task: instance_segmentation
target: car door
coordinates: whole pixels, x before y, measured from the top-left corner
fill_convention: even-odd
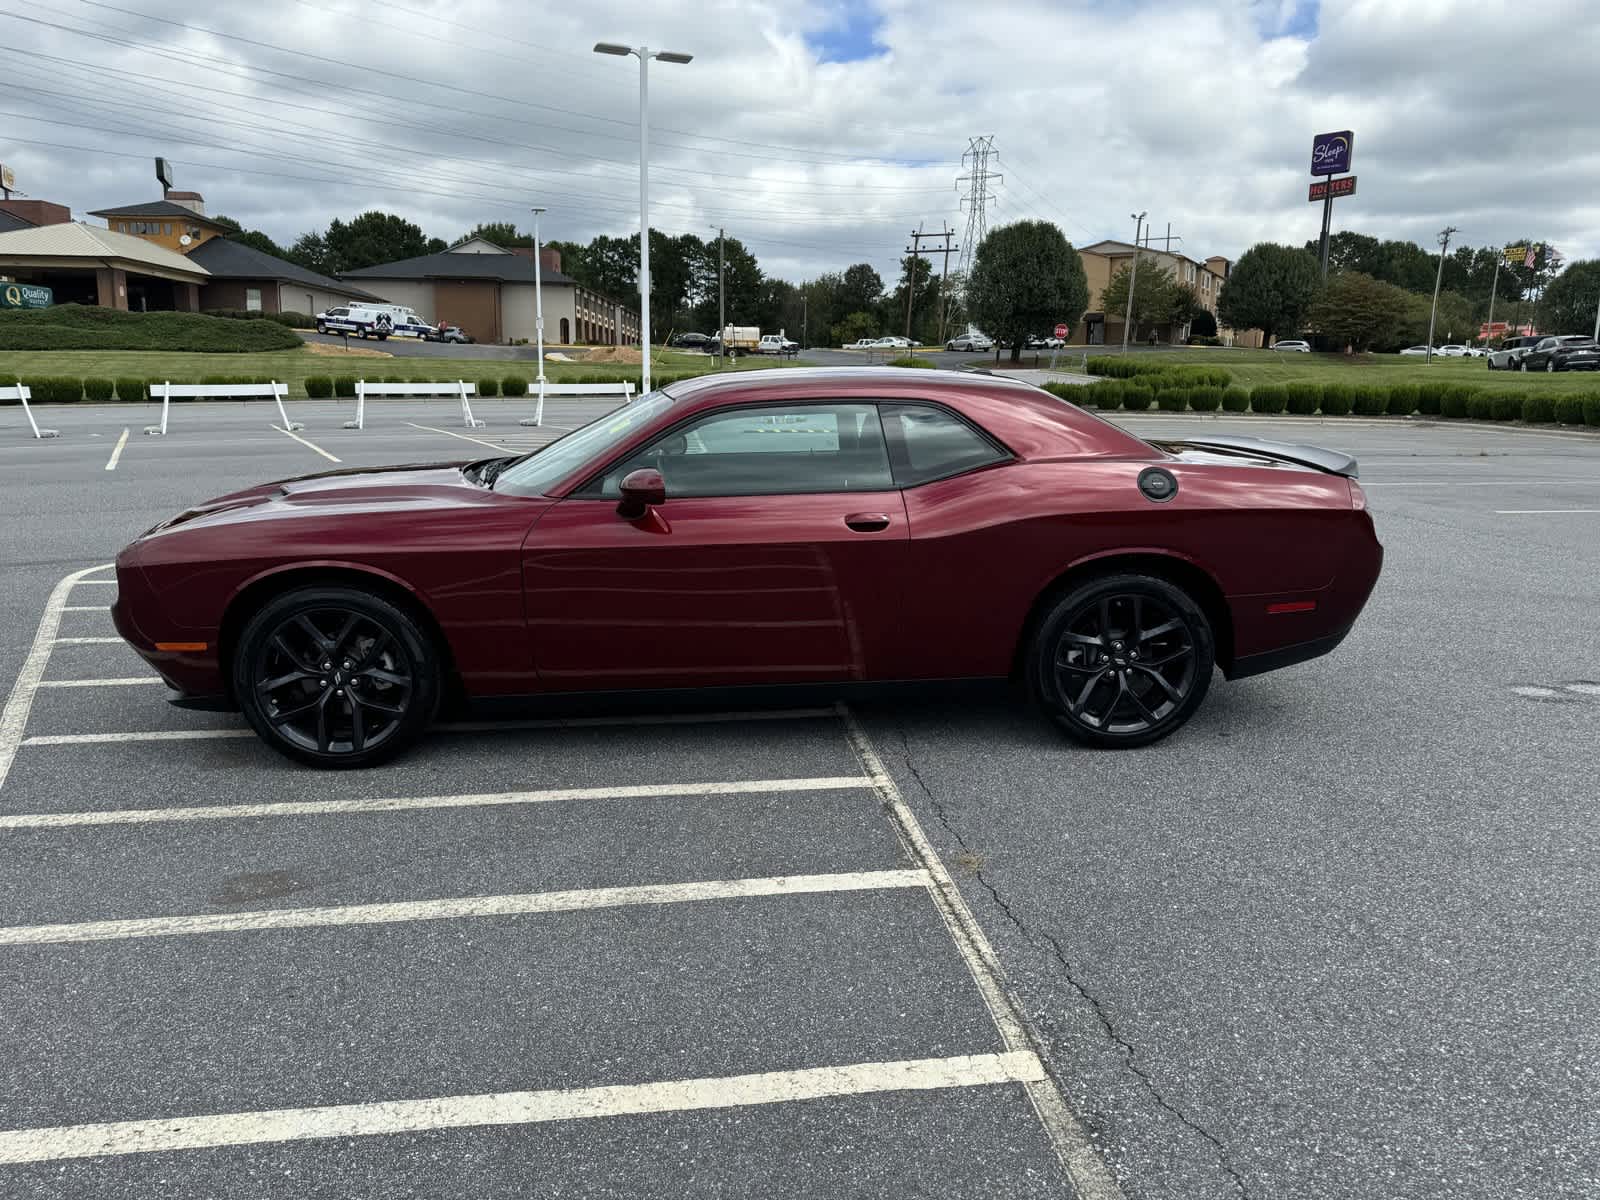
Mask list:
[[[872,403],[840,402],[750,404],[701,414],[603,473],[551,508],[531,532],[524,548],[524,585],[534,660],[543,686],[552,691],[818,682],[879,678],[887,672],[897,634],[908,538],[904,501],[894,486],[878,411]],[[666,501],[636,521],[618,513],[621,479],[641,467],[662,472]]]

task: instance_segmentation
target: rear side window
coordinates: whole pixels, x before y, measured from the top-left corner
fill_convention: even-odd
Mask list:
[[[960,474],[1006,460],[1009,454],[952,412],[929,405],[886,404],[881,409],[888,439],[896,486],[911,487]]]

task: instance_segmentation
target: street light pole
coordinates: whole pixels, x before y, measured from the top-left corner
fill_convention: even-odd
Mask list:
[[[1126,354],[1128,350],[1131,318],[1133,313],[1134,293],[1139,255],[1140,238],[1142,233],[1142,223],[1147,215],[1147,211],[1132,215],[1136,220],[1135,253],[1131,267],[1121,353]]]
[[[639,109],[640,143],[640,277],[641,394],[650,391],[649,248],[648,186],[648,64],[651,59],[682,64],[692,61],[692,55],[667,51],[651,51],[645,46],[635,47],[602,42],[594,45],[595,53],[619,56],[636,55],[640,64]]]
[[[1430,365],[1433,355],[1433,342],[1438,298],[1442,281],[1442,272],[1450,238],[1453,233],[1459,231],[1454,227],[1448,227],[1439,234],[1441,249],[1440,258],[1431,310],[1426,352],[1425,365]]]

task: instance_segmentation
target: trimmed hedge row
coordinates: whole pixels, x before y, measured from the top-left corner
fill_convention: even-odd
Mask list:
[[[1600,427],[1600,390],[1582,394],[1553,395],[1514,387],[1482,388],[1455,383],[1392,386],[1303,383],[1259,386],[1252,390],[1236,386],[1187,385],[1161,376],[1144,374],[1128,379],[1103,378],[1090,385],[1047,382],[1044,389],[1081,407],[1114,410],[1144,411],[1154,406],[1165,412],[1202,411],[1314,414],[1329,416],[1424,415],[1496,421],[1521,420],[1528,423],[1557,423]]]
[[[133,313],[103,307],[66,304],[43,309],[0,311],[0,350],[157,350],[179,352],[246,353],[298,348],[304,343],[292,330],[274,321],[241,321],[194,313],[166,312]]]
[[[263,320],[273,322],[290,328],[301,329],[315,328],[315,318],[309,315],[293,311],[277,312],[266,312],[255,310],[217,309],[203,310],[203,315],[239,320]]]
[[[1094,357],[1086,360],[1087,373],[1105,378],[1126,379],[1137,378],[1157,389],[1162,385],[1156,381],[1164,377],[1173,381],[1172,386],[1209,386],[1226,387],[1231,381],[1231,376],[1222,368],[1189,366],[1130,358],[1112,357]]]

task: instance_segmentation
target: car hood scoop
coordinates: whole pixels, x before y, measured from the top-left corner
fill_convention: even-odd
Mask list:
[[[365,468],[331,472],[284,481],[276,486],[275,497],[288,504],[351,504],[391,501],[416,501],[446,493],[457,500],[463,489],[479,490],[465,480],[458,464],[423,464],[373,469]]]

